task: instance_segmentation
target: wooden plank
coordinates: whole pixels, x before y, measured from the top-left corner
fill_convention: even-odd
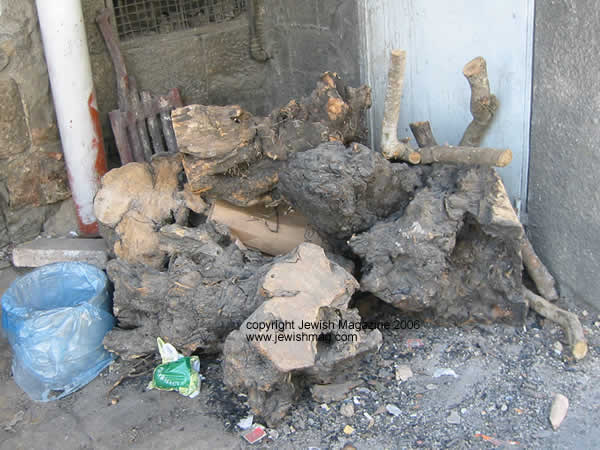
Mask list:
[[[141,91],[141,99],[144,111],[144,114],[147,120],[148,128],[152,141],[152,145],[155,153],[165,153],[165,147],[163,143],[163,139],[161,130],[161,126],[157,117],[156,111],[153,107],[153,102],[152,95],[147,91]]]
[[[173,153],[177,152],[178,148],[172,123],[171,115],[171,111],[173,107],[171,103],[173,99],[168,96],[160,96],[158,100],[159,105],[160,113],[159,113],[162,124],[163,132],[167,146],[169,152]]]
[[[152,154],[152,148],[145,120],[145,115],[140,100],[136,81],[134,77],[129,77],[129,109],[134,113],[136,120],[136,126],[145,161],[150,161]]]
[[[126,119],[126,125],[131,147],[133,156],[136,162],[144,162],[145,158],[140,139],[137,129],[136,118],[134,111],[128,111],[123,113]]]
[[[118,104],[121,111],[126,111],[127,109],[129,86],[129,81],[125,62],[119,46],[119,41],[110,22],[113,15],[111,8],[104,8],[97,17],[96,20],[106,44],[114,66],[117,83]]]
[[[122,166],[128,163],[134,161],[128,139],[126,126],[126,122],[120,110],[114,110],[108,113],[115,139]]]

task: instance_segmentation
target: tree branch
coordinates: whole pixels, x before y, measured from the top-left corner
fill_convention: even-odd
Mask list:
[[[558,324],[565,330],[569,344],[571,348],[571,353],[576,360],[582,360],[587,354],[588,350],[588,346],[581,323],[575,314],[557,307],[549,302],[545,299],[535,294],[526,288],[524,288],[524,295],[529,304],[530,308],[542,316]]]
[[[399,118],[401,101],[406,63],[406,51],[395,49],[391,53],[386,94],[384,108],[384,114],[382,128],[381,147],[383,156],[387,159],[398,159],[416,164],[420,162],[420,157],[419,153],[414,151],[407,143],[398,140],[397,133],[397,127]]]
[[[420,149],[421,161],[422,164],[428,164],[440,162],[449,163],[456,163],[502,167],[508,166],[512,159],[512,153],[510,149],[498,149],[488,148],[452,146],[434,146]]]
[[[431,126],[429,121],[424,121],[422,122],[418,122],[410,123],[409,126],[414,136],[417,143],[420,148],[429,147],[438,145],[436,140],[432,132]]]
[[[521,248],[523,262],[538,291],[542,296],[550,301],[556,301],[559,297],[555,287],[555,280],[548,270],[541,261],[533,248],[531,243],[526,235],[524,233]]]
[[[476,147],[480,146],[484,136],[490,125],[498,107],[498,103],[497,99],[490,91],[486,62],[483,57],[477,57],[465,65],[463,72],[469,83],[471,90],[471,96],[470,109],[473,119],[465,131],[459,145],[461,146]]]

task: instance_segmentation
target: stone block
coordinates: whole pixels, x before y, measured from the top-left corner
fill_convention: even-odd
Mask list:
[[[153,36],[151,40],[144,38],[136,39],[122,43],[122,48],[129,73],[136,75],[138,90],[148,90],[160,95],[165,95],[172,88],[179,88],[184,104],[207,104],[206,81],[206,60],[201,37],[191,31],[185,31],[159,36]]]
[[[46,218],[49,206],[34,207],[30,206],[16,209],[4,207],[4,216],[6,221],[7,237],[9,242],[13,244],[18,244],[34,238],[41,232],[43,224]]]
[[[57,238],[55,239],[37,239],[20,245],[14,248],[13,253],[13,264],[17,267],[37,267],[57,262],[72,261],[82,262],[92,264],[102,269],[106,267],[108,257],[108,253],[105,241],[102,239],[79,239]]]
[[[13,155],[24,152],[30,145],[30,138],[20,94],[17,84],[12,78],[5,80],[0,80],[0,159],[10,158]]]
[[[252,60],[249,53],[248,32],[247,18],[243,17],[224,25],[219,31],[203,34],[203,40],[206,51],[206,65],[208,96],[209,104],[225,105],[230,104],[240,104],[244,99],[244,105],[252,112],[264,109],[265,99],[260,90],[264,87],[267,73],[267,64]]]
[[[65,166],[59,142],[36,151],[30,152],[11,159],[4,167],[0,168],[0,175],[5,172],[7,189],[9,194],[9,207],[14,209],[29,205],[37,206],[55,203],[71,196]]]

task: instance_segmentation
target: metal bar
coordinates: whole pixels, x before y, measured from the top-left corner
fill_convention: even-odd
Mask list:
[[[98,235],[98,225],[93,208],[94,197],[100,185],[100,178],[107,170],[103,141],[92,76],[90,59],[81,2],[80,0],[63,0],[58,8],[54,2],[44,0],[36,0],[36,4],[58,125],[73,199],[75,203],[80,233],[84,235]]]

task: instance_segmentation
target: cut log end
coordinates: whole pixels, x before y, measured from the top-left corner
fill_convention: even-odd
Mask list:
[[[486,66],[486,62],[484,58],[479,56],[469,62],[464,66],[463,71],[464,76],[468,78],[482,73],[487,70]]]
[[[391,57],[394,58],[405,58],[406,56],[406,51],[402,49],[393,49],[391,52]]]
[[[419,164],[421,161],[421,156],[418,152],[414,151],[413,151],[409,153],[406,158],[406,161],[411,163],[412,164]]]
[[[437,142],[433,135],[430,123],[427,121],[418,122],[410,123],[409,126],[414,136],[417,143],[420,148],[428,147],[437,145]]]
[[[512,160],[512,156],[513,158],[512,152],[510,149],[506,149],[499,157],[497,162],[497,166],[500,167],[506,167]]]
[[[421,164],[421,154],[418,152],[413,150],[407,145],[401,142],[394,146],[390,149],[385,147],[381,154],[388,160],[403,161],[408,162],[412,164]]]

